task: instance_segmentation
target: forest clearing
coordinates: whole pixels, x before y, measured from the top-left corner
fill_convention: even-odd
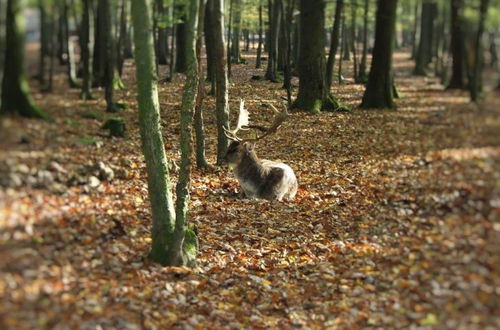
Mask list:
[[[186,74],[173,72],[168,64],[158,65],[158,108],[154,101],[156,82],[151,83],[151,102],[144,106],[144,77],[136,69],[154,67],[154,63],[123,59],[120,86],[112,86],[111,104],[107,86],[91,87],[92,99],[82,96],[85,86],[69,87],[67,64],[53,63],[49,93],[37,77],[40,42],[27,42],[25,53],[30,97],[48,119],[28,118],[22,113],[0,116],[0,328],[5,329],[115,329],[368,328],[496,329],[500,327],[500,95],[497,88],[498,70],[484,67],[481,101],[471,102],[474,92],[465,88],[449,89],[438,74],[416,75],[411,46],[395,48],[388,70],[391,108],[365,108],[359,105],[367,101],[365,81],[357,80],[357,60],[345,60],[328,89],[336,109],[325,109],[325,95],[319,97],[323,104],[309,112],[290,105],[289,100],[298,98],[304,74],[266,78],[271,54],[262,55],[262,67],[256,69],[257,49],[240,44],[237,63],[232,63],[226,92],[230,127],[236,128],[241,99],[248,111],[251,125],[268,128],[277,116],[273,109],[287,108],[289,112],[270,135],[250,145],[258,157],[288,164],[298,179],[298,190],[293,199],[251,198],[226,163],[220,163],[219,94],[210,95],[210,82],[201,78],[203,90],[204,152],[208,166],[199,166],[195,143],[199,137],[184,121],[196,117],[197,95],[190,95],[194,64],[188,64]],[[154,255],[158,226],[153,204],[158,202],[147,167],[160,165],[167,164],[164,194],[176,202],[172,223],[182,229],[181,258],[163,259]],[[145,130],[147,120],[156,120],[153,109],[159,110],[159,134],[167,157],[148,158],[148,144],[153,139]],[[173,230],[163,247],[166,255],[177,232]],[[134,6],[148,1],[132,0],[137,34],[141,34]],[[204,48],[197,55],[206,69],[208,56]],[[196,29],[187,30],[188,40],[195,42]],[[121,126],[115,135],[109,119]],[[184,206],[178,203],[182,193],[186,198]],[[342,51],[334,56],[342,64]],[[249,139],[258,135],[242,132]],[[194,236],[196,244],[186,247]]]

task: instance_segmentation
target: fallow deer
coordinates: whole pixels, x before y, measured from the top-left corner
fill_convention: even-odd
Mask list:
[[[239,113],[236,128],[232,130],[224,128],[227,137],[232,141],[228,148],[225,160],[234,173],[246,197],[264,199],[275,201],[280,201],[283,199],[290,200],[294,198],[297,192],[298,186],[297,180],[292,168],[283,163],[258,158],[254,149],[255,143],[265,137],[275,133],[288,116],[286,105],[283,111],[279,112],[274,106],[270,105],[276,113],[273,124],[268,128],[254,125],[249,125],[249,114],[244,106],[244,102],[241,100]],[[264,132],[263,134],[254,138],[243,139],[236,135],[239,130],[251,129],[249,128],[257,129]]]

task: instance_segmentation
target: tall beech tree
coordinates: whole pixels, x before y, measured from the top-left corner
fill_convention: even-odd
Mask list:
[[[232,38],[231,43],[231,60],[235,63],[240,63],[241,61],[240,47],[239,43],[241,34],[242,14],[242,4],[241,0],[233,0],[232,9],[233,13],[233,18],[232,22],[233,26],[233,29],[231,37]]]
[[[196,164],[198,168],[208,168],[209,166],[205,153],[205,131],[203,117],[203,104],[205,93],[205,84],[203,71],[202,56],[203,35],[205,15],[205,0],[199,0],[198,22],[196,44],[196,58],[198,66],[198,88],[196,100],[194,119],[194,123],[196,138]]]
[[[329,53],[326,68],[326,86],[327,90],[330,90],[332,83],[333,77],[333,73],[336,55],[339,44],[339,40],[341,23],[342,14],[344,5],[344,0],[336,0],[336,6],[334,19],[334,23],[332,29]]]
[[[375,40],[372,62],[367,85],[363,98],[361,106],[364,108],[394,108],[394,86],[392,64],[392,60],[394,44],[397,2],[397,0],[378,0],[376,17]]]
[[[6,16],[7,10],[7,0],[0,0],[0,110],[2,107],[2,91],[3,79],[5,67],[5,62],[6,40],[6,26],[7,14]]]
[[[325,11],[325,0],[300,0],[300,54],[298,66],[299,74],[299,89],[297,98],[292,107],[308,112],[318,113],[322,110],[346,110],[346,108],[333,98],[325,83],[325,60],[324,53],[325,35],[324,31]]]
[[[217,164],[221,165],[227,152],[228,143],[228,139],[225,134],[224,128],[229,128],[229,115],[228,92],[228,75],[226,63],[227,58],[224,45],[224,23],[223,18],[224,4],[223,0],[208,0],[207,6],[210,6],[211,17],[205,17],[211,21],[212,30],[205,33],[212,33],[212,39],[214,42],[213,61],[215,65],[216,93],[216,113],[217,135]]]
[[[366,72],[367,63],[368,45],[368,20],[369,4],[369,0],[365,0],[364,3],[363,24],[362,39],[363,46],[362,51],[361,61],[359,67],[358,75],[357,80],[362,83],[366,82],[368,78]]]
[[[29,93],[29,87],[24,73],[25,33],[24,15],[23,11],[24,7],[24,1],[12,0],[8,0],[5,8],[5,1],[2,1],[2,11],[0,11],[0,16],[6,14],[5,21],[5,48],[0,44],[0,50],[4,51],[4,57],[0,72],[3,72],[3,82],[0,84],[2,89],[1,93],[1,103],[0,114],[12,113],[27,117],[50,119],[48,115],[35,105]],[[0,26],[2,23],[0,18]]]
[[[152,32],[152,18],[149,0],[132,0],[132,14],[134,29],[136,71],[138,88],[139,122],[148,178],[148,192],[151,204],[153,222],[152,235],[152,245],[149,257],[154,261],[166,266],[194,265],[198,245],[196,236],[193,230],[187,227],[186,220],[188,208],[189,194],[188,190],[190,179],[190,156],[192,151],[191,140],[191,128],[197,81],[197,68],[195,50],[195,41],[197,22],[198,2],[193,0],[190,4],[186,19],[186,35],[187,75],[181,109],[181,168],[176,189],[177,199],[174,205],[167,162],[160,125],[160,113],[154,51],[154,44]]]
[[[414,72],[415,75],[426,75],[429,63],[432,61],[433,53],[433,43],[435,31],[434,27],[435,19],[437,15],[437,3],[433,0],[423,0],[422,6],[421,17],[420,38],[418,48],[416,55],[416,62]]]
[[[282,0],[268,0],[269,33],[269,37],[268,44],[269,45],[267,67],[265,77],[269,80],[274,82],[278,81],[277,77],[278,73],[278,49],[279,39],[281,7],[279,2]]]
[[[91,91],[92,85],[92,70],[93,66],[92,64],[94,39],[93,41],[94,33],[94,21],[91,0],[83,0],[82,16],[81,31],[80,35],[81,55],[83,79],[80,97],[85,100],[91,99],[92,95]]]
[[[263,10],[262,1],[264,0],[259,0],[258,14],[259,20],[258,38],[258,42],[256,62],[256,68],[260,68],[261,66],[261,58],[263,43],[263,27],[262,8]]]
[[[463,29],[463,14],[464,4],[463,0],[450,0],[451,8],[451,44],[452,68],[452,75],[449,83],[447,87],[450,89],[461,89],[465,87],[465,73],[464,69],[465,49],[465,37]]]
[[[489,5],[489,0],[481,0],[480,4],[479,13],[479,17],[478,28],[475,37],[474,44],[474,64],[471,77],[469,84],[469,89],[470,93],[471,101],[475,102],[479,101],[481,95],[482,87],[482,71],[484,59],[483,58],[483,53],[484,49],[482,40],[485,27],[485,22],[487,17],[487,13]]]

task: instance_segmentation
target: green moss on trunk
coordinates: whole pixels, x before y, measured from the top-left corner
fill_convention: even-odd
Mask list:
[[[25,32],[23,8],[23,1],[12,0],[8,0],[7,5],[6,34],[6,44],[4,65],[5,70],[3,78],[2,91],[1,95],[2,97],[0,113],[3,114],[9,113],[16,114],[27,117],[50,119],[50,117],[35,105],[29,93],[29,87],[24,72],[24,44]]]

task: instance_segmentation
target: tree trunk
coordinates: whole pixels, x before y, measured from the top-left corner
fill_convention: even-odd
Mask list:
[[[124,63],[126,56],[126,43],[128,36],[127,37],[128,31],[127,22],[128,18],[128,14],[127,10],[128,2],[127,0],[122,0],[121,3],[120,14],[119,35],[117,45],[117,58],[116,58],[118,73],[120,77],[122,76]]]
[[[170,55],[169,66],[169,75],[167,79],[168,81],[172,81],[173,78],[175,74],[175,66],[176,58],[175,56],[177,52],[175,48],[176,42],[176,34],[177,24],[174,23],[176,12],[176,8],[175,4],[176,0],[173,0],[172,7],[171,5],[170,11],[170,15],[172,23],[171,28],[171,45],[170,49],[171,49]]]
[[[465,45],[463,26],[463,0],[450,0],[451,8],[451,45],[452,67],[452,75],[447,88],[452,89],[462,89],[465,87],[464,80],[465,82],[464,61],[465,54],[464,43]]]
[[[6,39],[7,7],[7,0],[0,0],[0,111],[2,108],[2,92],[3,80],[5,69],[5,65],[6,43]]]
[[[343,61],[343,57],[342,55],[344,51],[345,44],[343,41],[345,34],[346,25],[345,22],[345,16],[343,13],[341,16],[341,33],[340,48],[340,52],[338,70],[338,81],[339,85],[343,83],[342,68]]]
[[[352,0],[351,1],[351,36],[350,36],[353,59],[353,72],[354,80],[357,84],[359,82],[357,62],[357,48],[356,27],[357,22],[356,7],[356,2]]]
[[[318,113],[322,110],[336,110],[340,108],[344,109],[331,95],[326,89],[325,80],[324,33],[324,22],[325,0],[300,0],[300,47],[299,72],[299,89],[297,98],[294,103],[293,107],[308,112]]]
[[[482,80],[483,58],[483,46],[482,39],[485,25],[485,21],[487,17],[487,13],[489,5],[489,0],[481,0],[480,4],[479,15],[479,20],[477,33],[475,38],[474,57],[474,63],[471,82],[469,84],[470,94],[472,102],[478,102],[481,96],[482,88]]]
[[[279,41],[280,19],[281,14],[279,0],[268,0],[269,6],[268,10],[269,14],[269,53],[266,74],[266,79],[274,82],[278,82],[277,70],[278,72],[278,47]]]
[[[156,76],[152,30],[151,11],[148,0],[133,0],[132,5],[132,14],[134,26],[136,69],[138,88],[139,120],[143,151],[145,158],[148,177],[148,191],[151,205],[153,222],[152,235],[152,245],[149,257],[154,261],[166,266],[193,265],[197,247],[196,237],[191,229],[186,229],[183,219],[177,219],[174,207],[166,156],[160,126],[160,114]],[[183,184],[189,181],[189,167],[183,168],[181,175]],[[182,118],[181,126],[189,122],[189,115]],[[187,204],[181,213],[185,215],[187,210]]]
[[[234,0],[233,7],[233,16],[234,14],[233,23],[234,29],[233,29],[231,45],[231,56],[233,63],[241,63],[240,45],[241,25],[242,7],[241,0]]]
[[[40,54],[38,78],[41,87],[43,88],[45,84],[46,68],[46,58],[49,54],[49,40],[50,36],[49,29],[49,24],[47,11],[45,7],[45,4],[43,0],[39,0],[38,4],[40,16]]]
[[[226,47],[227,65],[227,74],[230,79],[231,75],[231,62],[232,64],[231,55],[231,45],[232,37],[231,39],[232,31],[232,21],[233,5],[233,1],[235,0],[230,0],[229,9],[229,15],[227,33],[227,43]]]
[[[203,41],[203,34],[205,15],[205,0],[199,0],[198,27],[196,45],[196,58],[198,65],[198,89],[195,108],[194,120],[194,124],[196,136],[196,163],[198,168],[208,168],[209,166],[205,154],[205,132],[203,118],[203,102],[205,94],[205,85],[201,53]]]
[[[217,136],[217,164],[221,165],[227,152],[228,140],[225,134],[224,128],[229,129],[229,116],[228,93],[228,80],[226,66],[226,58],[224,43],[223,0],[209,0],[208,5],[211,6],[211,11],[214,15],[209,19],[213,20],[211,24],[213,28],[209,33],[213,33],[214,47],[214,55],[216,86],[216,114]]]
[[[186,58],[186,16],[184,12],[185,11],[184,6],[186,5],[178,5],[176,8],[178,13],[180,21],[176,26],[176,55],[175,72],[184,73],[186,72],[186,65],[187,67]]]
[[[158,64],[162,65],[166,65],[168,62],[168,33],[166,25],[167,19],[167,14],[165,6],[163,0],[156,0],[156,5],[157,11],[156,15],[157,25],[157,48],[156,46],[157,52],[157,60]]]
[[[106,43],[106,32],[104,29],[105,24],[104,23],[106,13],[105,2],[102,0],[97,0],[97,8],[95,17],[94,32],[94,37],[93,58],[92,62],[93,68],[92,70],[93,74],[92,82],[94,87],[100,87],[104,86],[105,77],[106,57],[106,49],[109,47]]]
[[[61,11],[59,16],[57,26],[58,24],[58,34],[57,32],[58,40],[57,38],[58,51],[57,56],[58,54],[59,63],[62,65],[67,64],[68,44],[69,32],[67,28],[68,26],[67,22],[68,18],[67,8],[65,1],[61,4]]]
[[[194,266],[198,245],[197,239],[193,230],[188,227],[188,214],[190,197],[189,192],[191,178],[192,132],[193,120],[198,81],[198,69],[195,49],[197,37],[198,13],[199,8],[198,1],[191,1],[187,4],[188,8],[186,23],[186,80],[183,93],[181,109],[180,130],[180,145],[181,153],[179,177],[176,187],[176,221],[173,241],[169,250],[171,256],[177,256],[178,263],[176,264]]]
[[[205,41],[206,57],[207,65],[207,79],[211,82],[211,86],[210,95],[215,95],[215,69],[214,46],[213,33],[210,32],[213,30],[212,24],[213,24],[212,14],[212,10],[211,6],[209,6],[207,1],[207,5],[205,7],[205,17],[204,21]]]
[[[394,43],[397,0],[378,0],[378,5],[376,17],[376,21],[375,42],[373,52],[373,57],[367,85],[361,106],[364,108],[394,108],[394,86],[392,70],[392,59]]]
[[[79,86],[77,82],[76,67],[76,63],[73,38],[69,34],[69,7],[67,1],[69,0],[64,0],[62,4],[63,8],[63,15],[64,19],[63,20],[64,28],[66,32],[65,34],[67,38],[66,42],[67,54],[67,60],[68,68],[67,66],[68,80],[70,88],[78,88]]]
[[[8,0],[6,9],[2,6],[2,12],[6,12],[5,31],[6,30],[4,64],[3,79],[1,95],[1,103],[0,114],[12,113],[27,117],[49,119],[51,118],[35,105],[29,93],[29,87],[24,72],[24,45],[25,31],[23,7],[23,1],[13,0]],[[5,1],[1,3],[5,6]]]
[[[102,18],[102,30],[104,33],[104,41],[106,46],[105,51],[104,74],[105,99],[107,104],[106,111],[109,112],[115,112],[118,110],[113,100],[114,82],[114,76],[116,61],[116,47],[114,38],[115,34],[113,20],[113,15],[111,5],[111,0],[100,0],[102,7],[103,5]]]
[[[92,70],[93,48],[94,42],[93,38],[94,34],[94,21],[91,0],[84,0],[83,3],[82,13],[81,34],[82,41],[81,42],[81,58],[83,65],[83,76],[82,89],[80,97],[85,100],[92,99],[91,89],[92,85]]]
[[[259,15],[259,21],[258,40],[257,54],[256,63],[256,68],[260,68],[261,66],[261,57],[263,42],[263,28],[262,9],[262,0],[260,0],[259,3],[259,7],[258,11]]]
[[[417,38],[419,27],[419,8],[420,0],[413,0],[415,1],[414,14],[414,24],[412,34],[412,49],[411,58],[409,58],[413,60],[416,59],[417,52],[418,48]]]
[[[362,39],[363,45],[361,61],[359,68],[358,79],[359,82],[365,83],[367,80],[366,68],[367,64],[368,42],[368,20],[369,4],[369,0],[365,0],[364,6],[363,23],[363,30]]]
[[[427,75],[427,70],[428,64],[432,61],[433,51],[434,29],[434,25],[435,19],[437,15],[437,4],[432,0],[424,0],[422,7],[421,23],[420,34],[420,38],[419,45],[416,58],[416,63],[414,71],[414,75]]]
[[[285,88],[287,92],[287,98],[288,104],[290,107],[292,102],[291,65],[291,33],[290,29],[292,25],[293,16],[295,0],[290,0],[286,1],[287,5],[288,6],[284,6],[285,0],[280,0],[281,4],[282,18],[284,45],[282,52],[284,56],[284,83],[283,88]]]

